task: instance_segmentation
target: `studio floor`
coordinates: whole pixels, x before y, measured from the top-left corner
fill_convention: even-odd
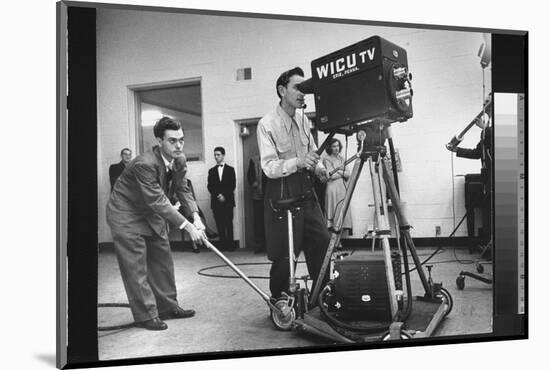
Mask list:
[[[98,344],[99,360],[105,360],[210,352],[304,347],[323,345],[327,342],[293,332],[276,331],[271,322],[266,304],[243,280],[202,276],[197,273],[202,268],[224,264],[214,253],[204,250],[200,254],[184,251],[173,251],[179,302],[182,307],[196,309],[196,315],[192,318],[167,321],[168,330],[158,332],[135,328],[98,332]],[[442,250],[428,263],[434,265],[432,275],[435,282],[443,282],[443,286],[452,294],[454,307],[435,332],[435,336],[457,335],[487,333],[492,331],[492,286],[467,277],[464,290],[458,290],[455,281],[460,271],[476,272],[475,265],[470,263],[480,255],[469,253],[467,249],[449,247]],[[114,252],[102,251],[98,258],[98,303],[125,303],[127,301]],[[249,276],[268,276],[269,266],[266,254],[254,254],[248,251],[240,250],[225,253],[235,263],[254,263],[265,262],[265,264],[242,266],[242,270]],[[98,308],[98,326],[107,326],[123,324],[133,321],[128,308]],[[210,274],[236,276],[229,268],[224,266],[207,271]],[[414,294],[421,294],[421,286],[417,274],[412,272]],[[420,248],[418,252],[422,261],[436,248]],[[258,286],[268,292],[268,279],[253,279]],[[297,276],[306,275],[305,264],[299,263]],[[485,265],[486,271],[491,271],[491,265]],[[370,253],[363,249],[354,253]]]

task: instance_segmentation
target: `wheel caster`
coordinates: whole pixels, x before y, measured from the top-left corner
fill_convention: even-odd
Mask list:
[[[441,288],[440,293],[440,297],[442,300],[444,304],[445,302],[448,306],[447,310],[445,311],[444,316],[447,316],[451,311],[453,307],[453,301],[452,297],[448,291],[444,288]]]
[[[484,268],[483,265],[478,263],[476,267],[476,269],[478,273],[482,273],[484,272]]]
[[[296,312],[294,307],[288,307],[288,298],[280,298],[275,302],[274,306],[282,311],[282,313],[272,310],[271,311],[271,319],[274,325],[278,330],[287,331],[291,330],[293,326],[294,322],[296,318]]]
[[[465,277],[463,276],[458,276],[456,279],[456,285],[459,290],[463,290],[465,286]]]
[[[410,334],[402,330],[401,329],[400,335],[400,339],[403,340],[411,339],[412,337]],[[391,337],[389,330],[380,337],[380,340],[385,341],[392,340]]]

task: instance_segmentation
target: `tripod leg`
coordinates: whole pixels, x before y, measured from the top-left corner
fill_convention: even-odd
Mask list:
[[[331,238],[322,264],[311,296],[310,301],[313,305],[317,302],[317,298],[320,292],[323,279],[327,271],[334,248],[339,243],[341,235],[341,231],[344,219],[349,207],[352,196],[361,172],[365,161],[364,157],[360,157],[360,159],[355,162],[350,179],[348,187],[346,191],[342,206],[336,217],[335,221],[331,230]]]
[[[374,215],[372,235],[372,239],[371,252],[373,252],[373,254],[375,250],[375,246],[377,237],[377,233],[378,227],[376,219],[376,211],[374,211]]]
[[[397,314],[398,308],[393,269],[389,239],[390,230],[387,209],[384,199],[385,197],[381,180],[381,172],[383,171],[383,167],[379,167],[379,171],[377,175],[375,165],[370,157],[368,161],[371,177],[375,211],[375,215],[379,229],[379,234],[381,235],[381,239],[386,271],[386,276],[392,316],[393,318]]]
[[[421,281],[427,295],[431,295],[431,289],[423,270],[414,244],[411,237],[408,229],[406,229],[409,225],[401,206],[400,198],[395,187],[393,180],[390,176],[388,171],[387,164],[381,160],[381,164],[384,169],[382,172],[384,180],[388,190],[399,224],[404,229],[402,231],[405,243],[410,252],[419,275]]]

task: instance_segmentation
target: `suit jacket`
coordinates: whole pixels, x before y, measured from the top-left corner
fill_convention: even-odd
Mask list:
[[[482,172],[483,180],[487,183],[489,177],[492,172],[492,126],[488,126],[483,132],[482,130],[480,141],[474,149],[458,148],[456,153],[457,157],[467,158],[472,159],[481,159],[482,163]]]
[[[109,199],[106,212],[107,220],[113,232],[127,231],[147,235],[153,235],[153,231],[161,237],[168,239],[167,220],[178,227],[186,220],[171,204],[167,195],[167,175],[165,166],[158,146],[137,157],[130,163],[116,182]]]
[[[109,176],[111,187],[111,192],[117,179],[122,173],[124,171],[125,167],[124,163],[121,160],[119,163],[113,164],[109,167]]]
[[[213,209],[220,206],[235,207],[234,192],[236,185],[236,177],[234,168],[226,164],[225,163],[222,175],[222,179],[220,182],[217,166],[212,167],[208,172],[208,177],[207,188],[211,195],[211,208]],[[222,194],[225,198],[225,202],[219,202],[217,198],[217,194]]]
[[[187,170],[186,157],[183,155],[174,160],[173,169],[172,182],[169,190],[168,197],[174,205],[178,200],[181,205],[180,209],[186,218],[192,221],[193,220],[192,215],[194,212],[199,213],[198,207],[196,203],[196,200],[191,183],[186,176]]]

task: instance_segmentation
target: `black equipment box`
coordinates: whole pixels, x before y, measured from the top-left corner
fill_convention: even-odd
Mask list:
[[[311,83],[315,98],[317,125],[320,130],[329,131],[339,128],[343,132],[354,130],[354,124],[368,123],[376,121],[387,125],[397,121],[405,121],[412,117],[412,89],[410,83],[411,76],[408,71],[407,54],[404,49],[378,36],[374,36],[312,61],[311,66],[312,74]]]
[[[466,209],[478,207],[483,207],[483,191],[484,185],[481,174],[465,174],[465,205]]]
[[[386,273],[384,256],[378,255],[365,255],[351,256],[340,260],[336,260],[334,266],[334,289],[335,305],[338,315],[343,318],[352,320],[381,321],[391,321],[391,310]]]

